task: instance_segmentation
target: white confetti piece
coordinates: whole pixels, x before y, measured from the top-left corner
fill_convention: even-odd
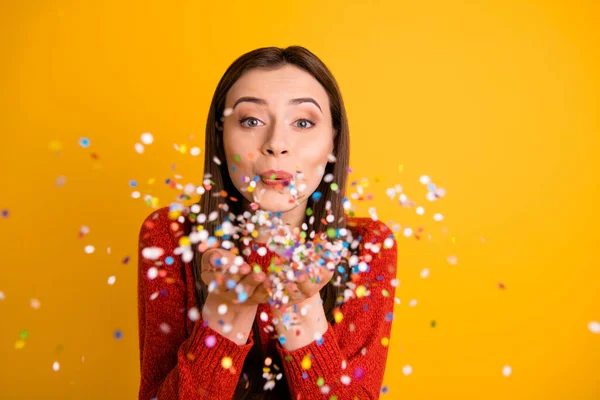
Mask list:
[[[505,365],[502,370],[503,375],[508,377],[509,376],[512,374],[512,370],[511,366]]]
[[[41,306],[41,304],[39,300],[35,298],[32,298],[30,301],[30,306],[34,309],[39,309]]]
[[[443,220],[444,218],[442,214],[438,213],[436,213],[435,215],[434,213],[433,219],[438,222]]]
[[[223,315],[227,313],[228,308],[226,304],[220,304],[217,310],[219,315]]]
[[[257,251],[258,255],[263,256],[265,256],[267,253],[267,249],[264,247],[260,247]]]
[[[423,207],[422,206],[418,206],[416,209],[416,213],[419,215],[423,215],[425,211]]]
[[[228,116],[232,115],[233,111],[233,108],[225,108],[223,114],[224,117],[228,117]]]
[[[409,304],[412,308],[413,307],[417,305],[417,301],[416,299],[411,299],[413,300],[410,300]]]
[[[0,291],[0,300],[4,300],[5,299],[5,295],[3,291]]]
[[[588,325],[588,329],[591,330],[589,331],[595,334],[600,334],[600,323],[595,321],[591,321]]]
[[[149,260],[156,260],[161,257],[164,253],[164,249],[157,247],[147,247],[142,250],[142,257]]]
[[[153,136],[151,133],[147,132],[141,135],[141,140],[143,144],[148,145],[152,144],[154,140]]]
[[[58,371],[60,369],[60,365],[58,361],[55,361],[52,366],[53,371]]]
[[[96,248],[92,245],[88,245],[84,247],[84,250],[86,254],[90,254],[94,253],[95,249]]]
[[[201,154],[201,151],[199,147],[194,147],[190,150],[190,154],[195,157]]]
[[[426,185],[430,183],[431,181],[430,177],[426,175],[424,175],[420,177],[420,183]]]
[[[411,375],[412,373],[412,367],[409,365],[405,365],[402,369],[403,374],[406,376]]]
[[[110,276],[107,281],[108,285],[113,285],[115,282],[116,281],[116,277],[114,276]]]
[[[156,278],[158,275],[158,269],[155,267],[150,267],[147,272],[147,275],[148,279],[152,280]]]
[[[139,191],[134,191],[134,193],[133,191],[131,195],[132,197],[132,198],[136,199],[140,198],[140,194],[141,195]]]
[[[190,309],[188,312],[188,318],[192,321],[196,321],[200,318],[200,314],[198,308],[194,306],[195,307],[190,308]]]
[[[447,262],[451,265],[456,265],[458,261],[456,256],[452,255],[447,257]]]
[[[430,272],[428,268],[424,268],[421,272],[420,276],[424,279],[428,277]]]
[[[144,153],[144,148],[143,144],[139,143],[135,143],[134,148],[137,153],[140,154]]]

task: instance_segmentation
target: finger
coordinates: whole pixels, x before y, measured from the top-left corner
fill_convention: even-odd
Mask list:
[[[261,286],[265,287],[262,283],[266,280],[266,275],[262,272],[258,273],[252,272],[243,277],[236,286],[234,290],[229,290],[227,294],[232,298],[232,297],[241,303],[247,303],[249,300],[255,294],[257,287]],[[259,292],[253,299],[252,301],[255,302],[256,298],[260,298],[262,296]]]

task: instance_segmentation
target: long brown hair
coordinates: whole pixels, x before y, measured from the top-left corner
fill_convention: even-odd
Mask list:
[[[222,132],[222,119],[226,96],[229,90],[244,73],[255,68],[273,70],[290,64],[298,67],[309,73],[321,84],[328,94],[333,127],[336,131],[333,154],[336,160],[327,163],[325,174],[333,174],[334,180],[338,185],[338,191],[331,190],[330,183],[322,181],[316,190],[322,194],[321,198],[316,200],[309,196],[307,206],[313,209],[314,222],[311,227],[308,216],[304,219],[310,231],[323,232],[328,228],[346,228],[346,218],[343,206],[349,162],[349,131],[346,113],[340,90],[332,74],[320,59],[304,47],[298,46],[291,46],[286,48],[270,47],[260,48],[249,52],[236,59],[226,71],[217,86],[211,104],[206,126],[204,173],[205,179],[210,179],[216,192],[225,191],[227,196],[217,196],[209,190],[199,199],[200,213],[207,215],[213,211],[218,211],[218,217],[213,221],[202,226],[213,236],[230,212],[236,215],[243,213],[242,196],[231,181],[224,151]],[[289,391],[284,378],[278,381],[274,391],[263,391],[261,382],[263,357],[261,348],[258,321],[253,323],[254,343],[245,361],[240,379],[234,395],[234,399],[261,399],[289,397]],[[343,300],[344,284],[350,274],[347,259],[341,264],[345,272],[336,271],[332,280],[320,290],[327,319],[333,326],[335,322],[333,316],[334,310]],[[202,255],[196,246],[192,246],[194,254],[192,265],[196,287],[196,306],[201,310],[208,293],[207,285],[202,281],[200,265]],[[325,206],[328,201],[332,203],[330,211],[334,217],[334,222],[327,224],[325,218],[328,213]],[[221,161],[220,165],[213,161],[215,156]],[[341,285],[331,284],[341,280]],[[188,216],[193,220],[195,215]]]

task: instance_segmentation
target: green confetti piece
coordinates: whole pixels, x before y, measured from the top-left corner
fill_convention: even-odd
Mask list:
[[[317,385],[320,387],[324,385],[324,378],[320,377],[317,380]]]
[[[262,272],[262,270],[260,266],[258,265],[254,265],[253,270],[254,272],[258,274],[258,273]]]
[[[433,320],[431,322],[431,327],[434,327],[432,328],[436,327],[436,322],[437,321]]]
[[[327,234],[329,238],[334,238],[336,235],[336,229],[334,228],[328,228],[327,230]]]
[[[382,290],[382,294],[384,297],[388,297],[389,296],[389,292],[385,289]]]
[[[24,340],[28,338],[28,330],[22,330],[20,333],[20,337],[23,341]]]
[[[330,187],[333,191],[337,191],[339,187],[337,183],[332,183],[330,186]]]
[[[307,216],[311,216],[313,213],[312,208],[308,207],[306,210],[306,214]]]
[[[234,160],[237,162],[240,162],[241,158],[239,154],[237,154],[234,156]]]

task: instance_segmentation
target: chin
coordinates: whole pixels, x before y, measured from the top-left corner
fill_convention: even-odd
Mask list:
[[[282,193],[280,193],[274,190],[267,190],[261,197],[259,205],[261,209],[265,211],[276,212],[282,212],[282,213],[290,211],[294,209],[298,206],[295,202],[291,204],[289,201],[291,197],[287,190]]]

